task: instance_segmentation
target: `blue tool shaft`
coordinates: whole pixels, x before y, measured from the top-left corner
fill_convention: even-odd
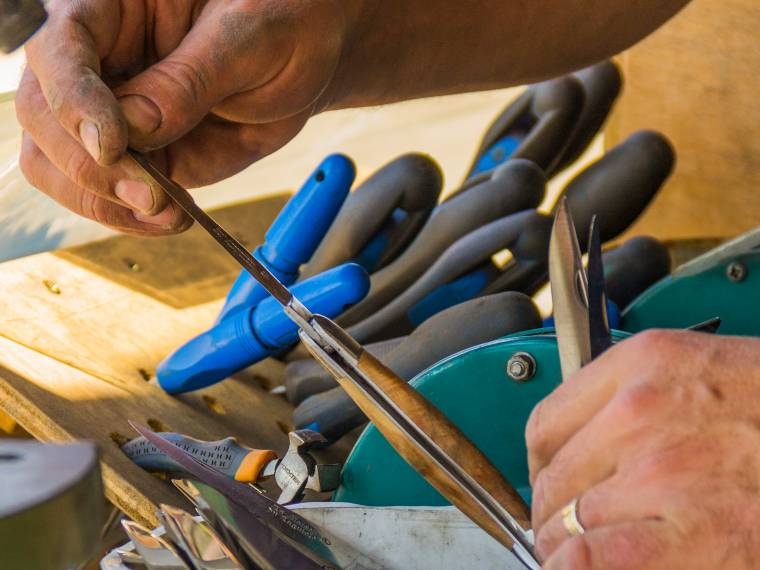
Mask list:
[[[300,266],[309,260],[326,234],[347,196],[355,176],[355,169],[352,161],[343,155],[335,154],[326,158],[285,206],[266,233],[265,243],[254,250],[253,255],[284,285],[290,285],[297,280]],[[217,319],[220,322],[241,309],[255,305],[268,296],[268,292],[246,271],[242,271],[228,294],[227,299]]]
[[[183,393],[212,385],[261,360],[292,345],[298,339],[298,327],[285,312],[279,302],[272,297],[268,297],[257,305],[236,312],[181,347],[162,362],[157,369],[157,378],[162,388],[170,393]],[[345,264],[294,286],[293,293],[317,313],[333,316],[340,314],[346,306],[357,302],[365,296],[369,288],[369,277],[363,269],[355,264]]]

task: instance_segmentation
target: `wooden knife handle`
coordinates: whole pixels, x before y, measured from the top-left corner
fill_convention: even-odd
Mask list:
[[[359,356],[358,367],[375,382],[388,398],[401,410],[445,452],[486,490],[526,529],[530,528],[529,508],[516,491],[483,453],[435,406],[364,349]],[[513,541],[479,504],[424,452],[408,439],[396,423],[388,417],[352,379],[345,377],[337,377],[338,382],[380,431],[398,453],[436,489],[454,505],[501,543],[511,549]]]

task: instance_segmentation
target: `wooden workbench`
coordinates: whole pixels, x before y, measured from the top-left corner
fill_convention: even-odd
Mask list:
[[[181,500],[171,486],[134,466],[120,450],[118,444],[135,436],[126,420],[135,420],[159,430],[177,431],[213,441],[233,434],[248,445],[285,451],[292,409],[283,398],[269,394],[269,389],[281,381],[282,365],[272,359],[211,388],[172,398],[151,382],[157,364],[179,344],[206,329],[213,321],[225,293],[240,269],[199,227],[182,235],[161,240],[122,236],[55,253],[46,253],[1,264],[0,273],[4,301],[0,315],[0,407],[36,438],[44,441],[93,440],[99,444],[107,497],[133,519],[155,525],[155,505],[161,502],[180,504]],[[216,214],[219,220],[249,246],[259,243],[268,224],[285,201],[285,194],[225,208]],[[345,447],[333,453],[345,453]]]

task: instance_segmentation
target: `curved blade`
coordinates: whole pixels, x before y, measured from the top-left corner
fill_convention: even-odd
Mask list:
[[[549,272],[555,324],[563,381],[592,359],[589,324],[588,299],[588,287],[575,228],[565,198],[563,198],[556,213],[549,249]]]
[[[160,537],[155,536],[147,529],[132,521],[123,520],[122,525],[127,535],[133,543],[148,570],[191,570],[181,557],[172,544]]]
[[[591,358],[595,359],[612,345],[612,338],[609,325],[607,310],[607,305],[600,233],[597,217],[592,216],[589,238],[587,273],[588,311]]]

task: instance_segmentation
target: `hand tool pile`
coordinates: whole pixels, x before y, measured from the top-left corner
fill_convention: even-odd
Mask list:
[[[162,538],[130,522],[126,526],[136,551],[122,551],[123,562],[141,562],[149,568],[384,568],[361,547],[309,522],[292,503],[303,500],[306,491],[333,492],[332,501],[365,506],[371,520],[373,507],[454,507],[484,531],[483,538],[505,548],[501,567],[538,568],[529,523],[530,497],[523,432],[530,410],[564,378],[621,339],[664,319],[672,326],[714,330],[722,311],[700,316],[698,307],[680,311],[664,307],[694,279],[730,262],[722,280],[735,286],[749,279],[758,234],[714,252],[671,275],[668,249],[651,237],[637,237],[603,253],[601,245],[621,235],[650,203],[672,170],[675,155],[667,141],[655,132],[637,132],[567,183],[550,212],[539,212],[547,181],[577,159],[592,141],[611,109],[622,83],[617,67],[608,62],[578,73],[531,87],[499,116],[485,135],[468,175],[459,188],[441,200],[442,175],[430,157],[412,153],[393,160],[349,194],[355,175],[351,161],[340,154],[328,157],[280,212],[261,245],[251,254],[193,202],[192,197],[136,152],[132,156],[157,183],[244,267],[212,328],[173,352],[158,368],[158,383],[173,394],[207,387],[268,356],[288,362],[283,393],[295,407],[289,448],[280,460],[273,451],[247,448],[232,438],[208,443],[177,433],[156,433],[135,425],[141,435],[121,448],[141,467],[182,477],[175,484],[195,506],[201,520],[171,507],[161,507],[166,534]],[[309,451],[329,444],[370,420],[343,466],[320,465]],[[550,282],[555,315],[544,323],[531,297]],[[273,479],[279,489],[276,503],[261,492]],[[512,256],[507,262],[496,261],[506,249]],[[449,516],[446,508],[431,516]]]

